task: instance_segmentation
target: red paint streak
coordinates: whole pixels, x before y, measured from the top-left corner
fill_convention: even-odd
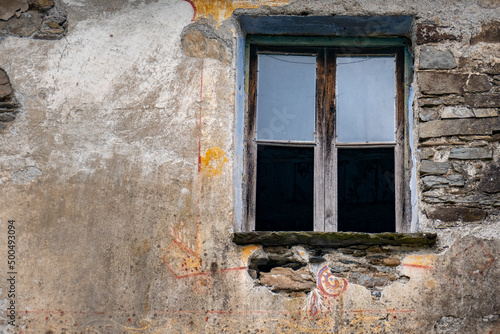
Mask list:
[[[43,310],[25,310],[19,311],[19,314],[48,314],[52,315],[58,313],[63,317],[64,313],[69,314],[96,315],[103,315],[106,313],[104,312],[97,312],[77,311],[72,311],[64,310],[66,311],[58,310],[45,310],[41,309]],[[46,320],[50,319],[47,315]]]
[[[319,314],[319,310],[316,305],[316,295],[314,292],[312,296],[313,298],[313,300],[311,304],[312,304],[309,310],[309,314],[314,317],[315,316]]]
[[[483,249],[487,255],[490,259],[490,261],[486,269],[481,272],[481,274],[485,272],[484,271],[488,270],[495,261],[495,257],[493,257],[491,253],[488,250],[482,241],[481,240],[481,245]]]
[[[198,185],[197,212],[197,216],[195,236],[195,249],[196,253],[199,253],[199,232],[201,216],[200,208],[201,188],[201,180],[200,176],[201,170],[201,148],[202,126],[202,113],[203,91],[203,78],[204,64],[204,60],[202,57],[201,62],[200,89],[199,114],[199,127],[198,150]]]
[[[477,242],[470,244],[470,245],[462,250],[458,249],[457,248],[454,252],[453,257],[463,256],[467,254],[471,248],[476,247],[474,246],[479,245],[479,242]]]
[[[406,310],[386,309],[369,309],[363,310],[346,310],[343,312],[350,313],[376,313],[380,312],[397,313],[413,313],[416,311],[412,310]]]
[[[391,309],[387,309],[387,312],[392,313],[413,313],[416,311],[414,310],[401,310]]]
[[[272,313],[287,314],[292,313],[288,311],[243,311],[232,311],[212,310],[208,310],[210,311],[206,311],[206,313],[211,314],[268,314]]]
[[[426,269],[431,270],[429,269],[434,269],[434,267],[432,266],[423,265],[413,264],[404,264],[403,262],[402,266],[407,267],[411,267],[415,268]]]
[[[201,172],[201,143],[202,129],[201,131],[202,125],[202,112],[203,92],[203,74],[204,60],[202,57],[201,62],[201,76],[200,89],[200,93],[199,104],[200,102],[199,109],[199,128],[198,149],[198,172]]]
[[[198,255],[191,249],[187,247],[182,243],[181,243],[176,240],[175,240],[172,242],[178,245],[178,246],[195,257],[199,259]],[[190,258],[189,255],[188,258]]]
[[[213,310],[209,310],[205,311],[201,310],[163,310],[161,311],[155,311],[155,313],[160,314],[217,314],[276,314],[276,313],[280,314],[284,314],[299,313],[299,311],[277,311],[271,310],[249,311],[233,311]]]
[[[193,16],[191,21],[195,21],[195,20],[197,13],[197,9],[195,3],[191,0],[184,0],[187,2],[192,6],[193,10],[194,11]]]

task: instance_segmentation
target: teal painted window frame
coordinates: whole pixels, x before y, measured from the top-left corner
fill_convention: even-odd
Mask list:
[[[400,218],[396,220],[396,232],[401,233],[415,232],[412,224],[412,196],[410,186],[412,175],[412,149],[410,124],[412,124],[412,110],[409,104],[411,92],[410,87],[412,76],[412,65],[411,42],[406,38],[397,37],[393,38],[349,37],[305,36],[249,35],[244,38],[244,66],[245,70],[244,81],[244,113],[244,128],[247,124],[249,79],[250,61],[250,46],[295,47],[336,47],[361,48],[365,49],[381,47],[394,47],[401,48],[404,54],[403,71],[404,80],[403,87],[404,102],[402,105],[404,117],[403,159],[402,180],[404,196],[398,199],[400,208]],[[243,211],[240,216],[242,220],[241,225],[236,228],[237,232],[252,232],[256,222],[248,222],[248,216],[247,193],[248,185],[243,185],[241,197],[242,203],[241,210]],[[247,159],[243,158],[243,182],[248,183]],[[250,140],[244,130],[243,138],[240,142],[245,143]],[[327,229],[318,229],[314,231],[332,231]],[[243,156],[246,157],[246,149],[243,149]]]

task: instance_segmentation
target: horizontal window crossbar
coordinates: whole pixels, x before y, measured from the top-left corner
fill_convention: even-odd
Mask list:
[[[264,140],[255,140],[256,143],[261,145],[276,146],[304,146],[308,147],[317,145],[316,144],[316,142],[310,141],[280,141],[272,140],[274,141]]]
[[[358,148],[369,147],[375,148],[380,147],[395,147],[397,143],[393,142],[370,142],[366,143],[336,143],[335,146],[338,147],[342,147],[355,148],[360,147]]]

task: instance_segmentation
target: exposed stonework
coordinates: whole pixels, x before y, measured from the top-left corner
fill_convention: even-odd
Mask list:
[[[478,187],[478,190],[483,192],[490,193],[496,193],[500,192],[500,165],[497,163],[488,166],[484,173],[483,177]]]
[[[471,44],[475,44],[480,42],[493,43],[500,43],[500,22],[498,21],[491,21],[493,22],[489,22],[482,25],[481,32],[471,38]]]
[[[495,117],[499,116],[498,109],[494,108],[474,108],[473,111],[475,116],[478,117]]]
[[[465,96],[465,100],[467,105],[475,108],[490,108],[494,107],[496,108],[500,107],[500,93],[494,93],[492,94],[466,94]]]
[[[21,37],[31,37],[39,39],[59,39],[63,37],[66,32],[68,23],[66,19],[67,15],[65,10],[60,6],[56,6],[53,0],[8,0],[7,6],[0,6],[0,36],[5,35],[11,35]]]
[[[500,130],[500,120],[497,118],[480,118],[478,119],[460,119],[438,120],[431,121],[420,124],[420,138],[425,138],[460,135],[490,135],[494,132]]]
[[[8,75],[7,74],[3,69],[0,69],[0,101],[4,101],[10,99],[12,96],[13,92]]]
[[[481,209],[456,206],[451,207],[435,207],[428,212],[428,217],[432,219],[439,220],[445,222],[479,222],[485,219],[487,215],[486,211]]]
[[[433,94],[437,95],[450,94],[462,94],[467,78],[464,74],[451,73],[443,72],[419,72],[418,75],[418,81],[420,89],[424,94]]]
[[[452,69],[458,66],[457,65],[455,59],[451,51],[447,50],[439,50],[434,47],[430,46],[425,46],[421,48],[420,61],[420,69]]]
[[[481,159],[493,159],[493,154],[492,150],[488,148],[470,147],[463,148],[451,148],[449,159],[460,159],[464,160]]]
[[[426,96],[424,97],[420,97],[419,100],[419,106],[424,107],[443,105],[456,105],[461,104],[465,102],[465,98],[463,96],[453,95],[443,95],[445,96],[431,97]]]
[[[214,28],[210,26],[208,22],[204,24],[197,22],[186,27],[183,32],[181,42],[182,40],[183,51],[187,56],[199,58],[213,58],[229,64],[231,61],[231,52],[229,51],[228,44],[217,32]]]
[[[28,10],[29,6],[27,0],[5,0],[2,2],[2,6],[0,6],[0,20],[7,20],[14,16],[15,14],[20,15],[21,12]]]
[[[421,108],[420,111],[419,116],[421,120],[425,122],[439,119],[440,115],[440,111],[439,108]]]
[[[459,68],[472,73],[483,73],[491,75],[496,75],[500,74],[500,60],[495,56],[498,52],[498,45],[500,44],[495,44],[495,47],[486,50],[476,51],[469,55],[460,57],[459,60]]]
[[[460,187],[465,185],[465,181],[463,175],[450,175],[445,177],[430,175],[422,177],[423,187],[423,191],[439,188],[447,188],[450,186],[456,186]]]
[[[444,41],[449,40],[457,40],[458,38],[454,35],[446,31],[450,29],[447,27],[425,24],[421,24],[417,26],[417,38],[416,40],[417,44],[422,44],[435,43]]]
[[[260,272],[260,282],[262,285],[270,287],[271,291],[296,292],[309,292],[316,287],[316,282],[313,273],[304,268],[294,270],[290,268],[277,267],[272,269],[269,273]]]
[[[444,118],[467,118],[474,117],[476,116],[473,111],[469,108],[461,106],[462,107],[453,107],[450,106],[442,108],[441,117]]]
[[[16,101],[14,95],[11,83],[7,74],[4,70],[0,68],[0,131],[6,128],[8,123],[14,121],[19,110],[19,105]]]
[[[449,162],[435,162],[428,160],[422,160],[421,162],[420,173],[424,175],[427,174],[435,174],[439,175],[447,173],[451,167],[451,163]]]
[[[419,246],[392,246],[385,244],[373,246],[362,244],[357,244],[351,246],[334,249],[314,248],[305,248],[301,246],[283,247],[266,247],[260,248],[249,257],[248,272],[253,279],[255,284],[268,287],[271,291],[294,297],[300,296],[311,291],[321,284],[315,276],[314,266],[326,267],[338,279],[345,279],[352,284],[356,284],[369,288],[374,299],[381,298],[381,289],[394,283],[407,284],[410,278],[400,273],[401,258],[405,253],[419,248]]]
[[[492,87],[489,76],[484,74],[477,75],[473,74],[468,77],[467,80],[464,90],[466,92],[484,92],[489,91]]]

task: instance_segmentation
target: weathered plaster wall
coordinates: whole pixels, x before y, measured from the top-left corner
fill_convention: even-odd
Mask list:
[[[7,333],[500,333],[499,263],[500,243],[498,165],[500,158],[499,138],[500,78],[500,3],[495,0],[459,1],[307,1],[185,1],[181,0],[115,1],[79,0],[40,1],[10,0],[0,6],[0,236],[1,308],[5,311],[10,303],[7,261],[8,220],[16,220],[16,327],[10,326],[7,311],[0,319],[0,328]],[[437,245],[430,247],[353,245],[339,248],[238,246],[232,242],[235,190],[234,170],[240,149],[235,146],[236,99],[236,59],[239,28],[233,14],[286,15],[413,15],[416,20],[410,37],[415,60],[414,141],[417,170],[419,231],[438,233]]]

